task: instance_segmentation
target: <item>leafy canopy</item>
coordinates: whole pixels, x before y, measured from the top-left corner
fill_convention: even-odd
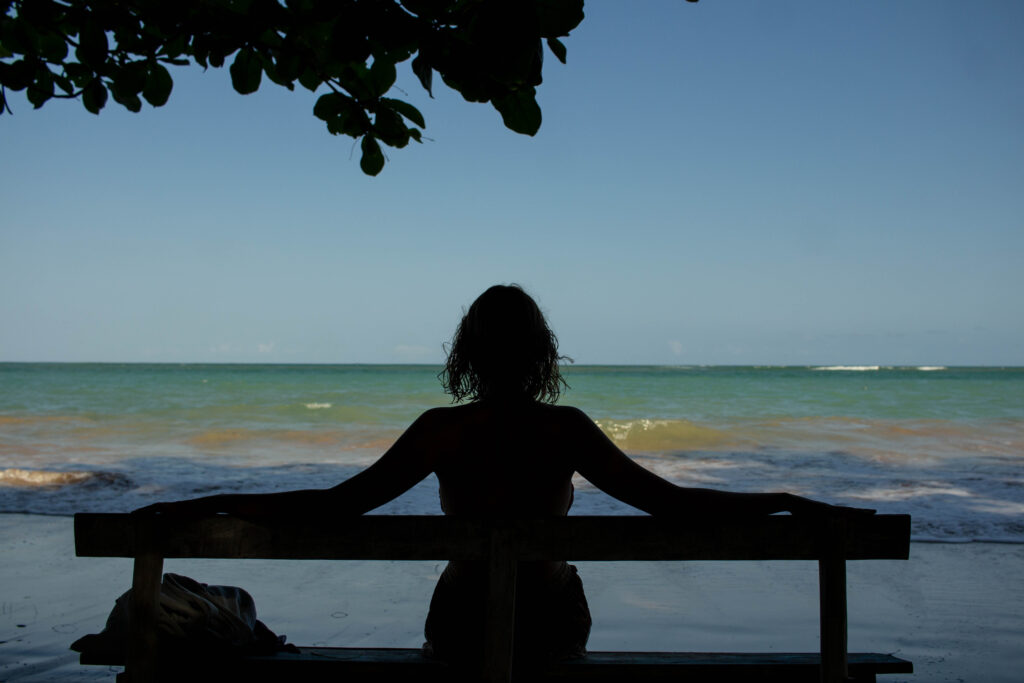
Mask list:
[[[534,95],[542,80],[543,42],[563,64],[567,48],[559,41],[583,20],[582,0],[0,0],[0,113],[10,113],[5,91],[23,91],[37,110],[51,99],[80,99],[87,110],[97,115],[111,99],[133,112],[141,111],[143,99],[156,108],[168,102],[174,83],[167,65],[217,67],[228,65],[234,89],[243,95],[257,91],[265,78],[292,91],[296,84],[320,94],[312,110],[332,134],[349,136],[360,141],[362,171],[377,176],[386,162],[380,143],[400,149],[413,140],[420,142],[425,122],[421,113],[410,103],[386,96],[397,79],[396,65],[411,59],[411,69],[429,94],[434,72],[470,102],[490,102],[500,113],[507,128],[531,136],[541,127],[541,112]]]

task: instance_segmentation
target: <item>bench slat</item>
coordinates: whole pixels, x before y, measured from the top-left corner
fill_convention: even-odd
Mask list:
[[[784,515],[731,522],[695,525],[676,520],[646,516],[598,517],[576,516],[562,518],[489,522],[441,516],[406,516],[366,515],[333,521],[287,521],[265,524],[219,515],[190,521],[175,520],[173,531],[168,531],[167,521],[156,518],[157,550],[166,558],[359,559],[400,560],[487,559],[491,527],[501,527],[511,552],[521,559],[612,560],[819,560],[829,528],[822,521]],[[848,560],[871,559],[908,559],[910,515],[877,515],[848,521],[843,557]],[[141,519],[130,514],[76,514],[76,551],[79,556],[135,557],[135,528]]]
[[[718,681],[750,676],[757,680],[818,681],[820,657],[817,653],[599,652],[589,652],[585,658],[550,664],[539,670],[526,670],[512,680],[537,681],[633,681],[678,680],[697,681],[704,677]],[[318,679],[348,681],[393,679],[408,675],[418,682],[449,680],[453,675],[451,667],[441,662],[424,657],[419,649],[401,648],[312,648],[300,648],[300,652],[251,657],[244,660],[226,660],[219,665],[211,661],[204,666],[208,676],[216,678],[218,667],[244,677],[245,681],[281,680],[283,675],[309,683]],[[849,653],[850,677],[870,679],[874,674],[913,673],[912,662],[884,653]],[[117,666],[124,662],[107,660],[99,661],[83,656],[80,663]]]

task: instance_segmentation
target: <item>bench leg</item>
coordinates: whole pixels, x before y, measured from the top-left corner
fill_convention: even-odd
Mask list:
[[[508,552],[506,535],[497,531],[492,531],[489,564],[489,576],[486,599],[483,665],[482,680],[488,683],[510,683],[512,666],[515,613],[515,594],[518,563]]]
[[[819,560],[820,622],[821,676],[822,683],[844,683],[847,679],[847,623],[846,570],[843,549],[846,533],[846,523],[842,520],[834,520],[830,527],[832,551],[828,557]]]
[[[129,637],[125,671],[117,680],[129,683],[155,683],[158,675],[157,664],[158,645],[157,640],[157,614],[159,604],[163,557],[149,548],[153,538],[153,524],[141,519],[136,529],[136,557],[134,561],[131,605],[129,613]]]

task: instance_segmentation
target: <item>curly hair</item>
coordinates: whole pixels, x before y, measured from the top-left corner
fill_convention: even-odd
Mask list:
[[[446,391],[457,402],[467,399],[474,401],[496,396],[532,399],[547,403],[555,403],[563,390],[569,386],[560,374],[559,361],[572,359],[558,354],[558,342],[536,303],[519,285],[493,285],[477,298],[464,315],[456,330],[449,349],[446,364],[439,377]]]

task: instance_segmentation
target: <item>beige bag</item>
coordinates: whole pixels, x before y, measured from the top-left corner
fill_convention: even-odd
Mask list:
[[[206,655],[221,653],[226,655],[271,652],[286,648],[283,636],[278,637],[256,618],[256,611],[253,599],[245,590],[232,586],[207,585],[185,576],[168,573],[162,579],[157,622],[161,653],[197,652]],[[86,635],[71,645],[71,649],[94,656],[123,657],[126,649],[132,591],[128,590],[118,598],[101,633]]]

